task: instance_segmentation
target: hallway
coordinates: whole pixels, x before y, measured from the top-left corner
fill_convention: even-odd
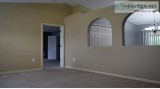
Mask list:
[[[60,68],[60,60],[50,60],[44,59],[44,63],[43,68],[46,69],[51,69]]]

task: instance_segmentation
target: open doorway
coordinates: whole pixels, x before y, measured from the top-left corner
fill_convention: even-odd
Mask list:
[[[64,41],[63,39],[64,35],[63,36],[64,32],[63,26],[56,25],[46,24],[42,24],[43,37],[42,41],[43,39],[42,45],[43,43],[42,56],[43,57],[42,60],[43,65],[42,63],[44,69],[47,69],[60,68],[64,67],[64,62],[63,64],[64,60],[63,62],[64,58],[63,55],[64,49],[63,51],[64,43],[63,45]]]

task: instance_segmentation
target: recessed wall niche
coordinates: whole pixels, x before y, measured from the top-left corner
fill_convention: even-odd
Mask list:
[[[88,38],[88,43],[90,47],[101,47],[112,46],[112,29],[111,24],[107,19],[103,18],[97,18],[99,19],[95,19],[94,22],[93,20],[89,26],[88,36],[89,40]]]

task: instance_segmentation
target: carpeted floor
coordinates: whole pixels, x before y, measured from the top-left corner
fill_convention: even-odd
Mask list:
[[[22,73],[4,74],[0,75],[0,87],[3,88],[154,88],[159,87],[160,89],[160,85],[156,84],[149,83],[138,81],[126,79],[110,76],[103,75],[94,73],[87,72],[75,70],[69,69],[50,69],[41,71],[26,72]]]
[[[43,68],[46,69],[51,69],[60,68],[60,61],[58,60],[46,60],[48,59],[44,60],[44,64]]]

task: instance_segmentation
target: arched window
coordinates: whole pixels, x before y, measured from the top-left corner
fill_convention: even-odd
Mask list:
[[[141,10],[132,14],[127,18],[125,23],[124,26],[124,42],[123,42],[125,46],[131,46],[142,45],[144,46],[153,45],[151,46],[156,45],[160,45],[160,13],[157,11],[150,9],[144,9],[142,10]]]
[[[89,30],[89,46],[92,47],[99,47],[108,46],[112,46],[112,31],[111,24],[107,19],[101,18],[102,19],[97,19],[93,21],[90,25]]]

